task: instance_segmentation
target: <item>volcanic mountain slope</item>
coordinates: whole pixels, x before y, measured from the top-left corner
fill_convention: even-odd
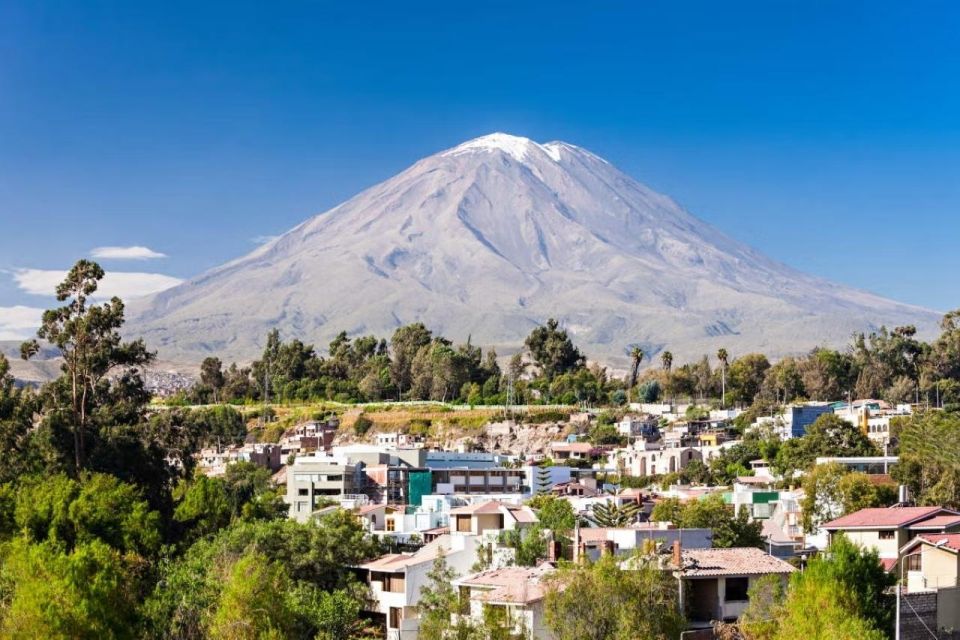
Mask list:
[[[257,250],[132,307],[131,334],[142,335],[167,358],[195,361],[210,353],[244,361],[256,356],[268,330],[277,327],[284,338],[296,337],[322,348],[340,331],[388,337],[398,325],[419,321],[452,339],[499,347],[501,354],[519,346],[532,327],[551,317],[559,318],[590,357],[616,365],[624,365],[630,345],[642,345],[649,355],[668,348],[680,359],[697,357],[723,346],[733,355],[759,350],[774,356],[800,352],[818,345],[845,345],[854,331],[910,323],[927,332],[938,321],[938,314],[799,273],[728,237],[588,151],[563,142],[539,144],[525,138],[493,133],[423,159],[394,177],[305,222]]]

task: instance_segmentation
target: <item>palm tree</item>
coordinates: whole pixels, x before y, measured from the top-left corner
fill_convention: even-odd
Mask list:
[[[639,347],[634,347],[630,353],[632,361],[630,374],[628,382],[628,401],[629,399],[629,395],[636,383],[640,365],[645,354],[643,350]]]
[[[724,348],[720,348],[717,353],[717,357],[721,364],[722,384],[722,389],[721,408],[725,408],[725,375],[728,362],[728,351]]]
[[[664,370],[668,373],[671,371],[673,360],[673,354],[669,351],[664,351],[661,356],[661,362]]]

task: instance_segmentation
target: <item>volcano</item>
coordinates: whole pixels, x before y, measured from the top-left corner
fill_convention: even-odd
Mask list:
[[[679,360],[715,353],[722,345],[734,356],[757,350],[774,357],[848,343],[853,332],[913,323],[923,333],[933,332],[939,314],[801,273],[729,237],[585,149],[562,142],[542,143],[496,132],[425,158],[393,177],[308,220],[251,253],[131,306],[129,333],[142,336],[168,360],[197,362],[208,354],[243,361],[258,357],[267,332],[276,327],[284,339],[297,338],[323,349],[339,331],[388,337],[398,326],[417,321],[454,340],[495,347],[503,354],[519,348],[531,329],[551,316],[559,319],[588,357],[617,366],[625,366],[630,348],[638,344],[650,355],[669,348]]]

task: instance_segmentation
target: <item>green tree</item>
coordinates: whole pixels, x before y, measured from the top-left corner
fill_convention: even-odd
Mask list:
[[[173,519],[182,524],[191,532],[188,538],[197,538],[217,532],[231,523],[235,509],[235,504],[230,495],[226,482],[222,479],[199,475],[189,482],[182,481],[174,493],[177,504]]]
[[[515,550],[515,563],[520,566],[534,567],[541,560],[547,557],[547,539],[542,526],[539,524],[529,528],[506,530],[501,533],[500,542],[505,546]]]
[[[256,640],[279,639],[291,637],[295,622],[295,612],[288,594],[291,588],[289,577],[281,564],[271,561],[261,553],[250,551],[237,560],[227,573],[226,580],[208,630],[208,637],[214,640]]]
[[[63,360],[63,386],[69,399],[69,412],[65,424],[72,434],[75,472],[78,472],[86,466],[87,450],[91,418],[97,409],[97,398],[105,393],[100,384],[118,367],[136,367],[149,363],[153,358],[142,341],[123,342],[119,332],[124,320],[124,305],[116,296],[103,305],[88,305],[89,298],[96,293],[100,281],[104,276],[104,270],[95,262],[80,260],[71,269],[65,279],[56,289],[57,300],[68,304],[45,312],[37,336],[55,346]],[[29,359],[39,352],[39,342],[33,340],[22,344],[21,353],[24,359]]]
[[[734,360],[730,366],[727,374],[728,386],[731,397],[736,401],[742,403],[752,403],[755,397],[759,393],[767,372],[770,367],[769,361],[764,354],[753,353]]]
[[[454,637],[471,634],[474,625],[464,616],[458,618],[457,629],[451,629],[455,626],[451,621],[451,616],[459,612],[459,597],[452,584],[457,575],[447,563],[444,555],[439,553],[427,575],[427,582],[421,589],[417,608],[420,621],[418,637],[422,640],[447,640],[453,631]]]
[[[680,526],[683,516],[684,506],[678,498],[666,498],[656,503],[651,513],[651,520],[658,522],[670,522]]]
[[[773,466],[782,474],[789,476],[795,471],[803,471],[809,469],[814,463],[817,457],[828,456],[865,456],[878,455],[877,447],[858,427],[844,420],[833,413],[825,413],[818,417],[808,428],[804,436],[786,441],[780,448]]]
[[[893,628],[894,605],[889,590],[896,578],[884,570],[875,551],[866,551],[841,535],[836,536],[828,549],[810,562],[805,570],[792,575],[788,589],[784,592],[776,579],[756,583],[750,593],[750,604],[741,618],[741,629],[750,640],[805,640],[812,638],[827,640],[884,640]]]
[[[725,348],[719,348],[717,354],[717,358],[721,366],[721,408],[725,407],[726,399],[726,376],[729,359],[729,354]]]
[[[215,403],[221,401],[223,388],[226,382],[222,367],[222,363],[220,359],[215,357],[207,357],[201,362],[200,377],[201,383],[212,391],[213,395],[213,399]]]
[[[392,362],[390,369],[390,376],[400,395],[412,387],[412,363],[420,349],[430,344],[433,335],[421,322],[403,326],[396,329],[391,339]]]
[[[542,374],[547,380],[551,380],[558,375],[583,367],[586,359],[575,346],[565,330],[560,328],[557,320],[551,318],[542,326],[536,327],[525,340],[525,345]]]
[[[138,636],[136,611],[140,589],[137,579],[137,567],[124,559],[118,551],[97,540],[78,545],[71,551],[65,551],[62,545],[54,542],[31,543],[21,537],[0,550],[0,592],[6,596],[0,604],[0,636],[7,638],[42,638],[54,640],[89,640],[134,638]]]
[[[635,502],[629,502],[619,505],[612,501],[594,504],[591,512],[587,517],[599,527],[626,527],[636,521],[641,509],[640,505]]]
[[[14,518],[17,529],[26,540],[33,542],[52,542],[69,550],[77,545],[100,541],[121,552],[149,556],[157,552],[162,541],[160,515],[152,510],[137,488],[106,474],[86,474],[78,481],[61,474],[44,477],[38,476],[23,479],[16,490]]]
[[[0,352],[0,458],[3,462],[0,466],[0,484],[14,480],[34,470],[39,471],[40,463],[33,440],[32,415],[36,409],[36,396],[31,390],[18,388],[13,377],[10,373],[10,363],[4,355]]]
[[[669,572],[663,571],[652,561],[638,555],[632,559],[634,566],[628,569],[622,568],[618,559],[608,554],[592,564],[567,566],[559,570],[549,584],[544,603],[545,624],[557,640],[633,640],[640,638],[655,640],[671,640],[678,637],[685,628],[685,621],[679,610],[676,582]]]
[[[631,364],[630,372],[628,377],[627,386],[628,391],[633,389],[636,384],[639,371],[642,361],[645,355],[643,349],[638,346],[635,346],[630,350]]]
[[[159,566],[159,578],[143,609],[147,622],[146,636],[158,640],[171,637],[197,639],[205,637],[207,623],[220,602],[223,588],[223,567],[230,567],[235,560],[253,550],[283,567],[290,581],[288,596],[297,600],[295,609],[300,612],[297,628],[308,628],[303,637],[311,637],[324,628],[335,628],[337,621],[306,615],[321,597],[317,592],[331,593],[342,590],[357,600],[362,597],[351,569],[379,555],[382,551],[377,541],[368,536],[354,514],[340,510],[313,523],[303,524],[290,520],[235,521],[214,535],[198,540],[180,556]]]
[[[762,525],[760,521],[750,521],[749,514],[744,506],[735,514],[733,508],[725,503],[721,495],[714,493],[701,499],[692,501],[684,506],[678,524],[686,528],[707,528],[713,530],[712,545],[718,548],[741,547],[754,547],[763,548]]]
[[[532,508],[536,509],[540,525],[546,529],[556,532],[563,533],[570,531],[576,526],[576,515],[570,501],[550,494],[542,494],[532,498],[529,504]]]
[[[906,484],[921,505],[940,505],[950,508],[960,508],[960,414],[942,411],[929,411],[914,416],[899,426],[900,462],[892,468],[892,474],[899,483]]]

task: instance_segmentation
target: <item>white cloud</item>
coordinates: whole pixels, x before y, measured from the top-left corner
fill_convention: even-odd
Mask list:
[[[106,299],[116,296],[126,300],[153,294],[180,284],[182,280],[168,275],[151,273],[125,272],[112,271],[107,273],[100,283],[94,299]],[[16,269],[13,274],[14,279],[21,290],[30,294],[48,296],[54,296],[57,285],[67,276],[67,271],[36,269]]]
[[[17,305],[10,307],[0,307],[0,340],[24,340],[33,336],[40,325],[43,309]]]
[[[168,257],[165,254],[161,253],[144,246],[132,246],[126,247],[112,246],[96,247],[91,252],[91,257],[98,259],[131,260],[145,260]]]
[[[262,236],[257,236],[251,239],[253,243],[262,245],[274,241],[280,236],[274,235],[260,235]]]

